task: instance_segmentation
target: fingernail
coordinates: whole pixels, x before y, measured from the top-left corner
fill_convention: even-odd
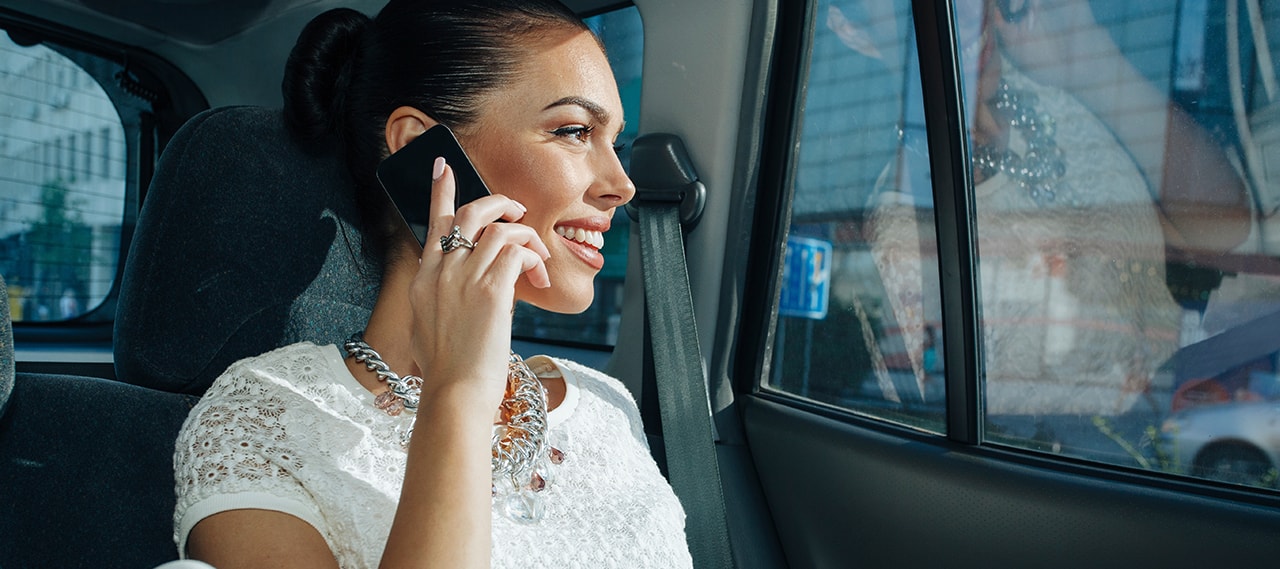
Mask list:
[[[434,162],[433,167],[432,180],[434,181],[438,180],[443,174],[446,162],[445,158],[441,156],[436,158]]]
[[[523,212],[527,212],[527,208],[520,202],[513,200],[512,200],[519,209]]]

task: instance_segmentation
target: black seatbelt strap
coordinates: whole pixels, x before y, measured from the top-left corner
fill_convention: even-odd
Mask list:
[[[669,479],[686,512],[686,534],[695,569],[731,569],[733,565],[723,494],[715,445],[708,389],[704,374],[691,297],[684,246],[682,223],[696,222],[706,190],[696,179],[679,138],[668,134],[649,134],[635,142],[631,166],[638,193],[633,203],[639,223],[642,269],[651,345]]]

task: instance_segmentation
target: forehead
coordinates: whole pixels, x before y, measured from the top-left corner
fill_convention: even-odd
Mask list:
[[[594,35],[587,31],[576,31],[556,34],[544,38],[532,45],[528,55],[521,64],[517,79],[510,86],[513,93],[530,103],[543,105],[568,97],[579,97],[593,101],[620,119],[622,110],[615,81],[605,53]]]

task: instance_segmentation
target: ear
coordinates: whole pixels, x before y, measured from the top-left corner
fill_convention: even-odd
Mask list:
[[[420,110],[409,106],[403,106],[394,110],[388,118],[385,127],[385,136],[388,152],[394,153],[430,128],[440,123]]]

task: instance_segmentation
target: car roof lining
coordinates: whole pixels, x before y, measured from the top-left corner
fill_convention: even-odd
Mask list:
[[[71,13],[87,13],[83,21],[76,22],[77,26],[104,36],[113,35],[103,26],[113,24],[142,29],[145,35],[200,46],[214,45],[248,30],[267,24],[272,20],[295,10],[315,7],[316,12],[333,7],[335,3],[324,0],[242,0],[230,3],[219,0],[45,0],[48,5],[60,5]],[[620,4],[617,0],[563,0],[568,7],[580,14],[592,14]],[[343,4],[370,13],[381,7],[382,1],[357,0]]]

